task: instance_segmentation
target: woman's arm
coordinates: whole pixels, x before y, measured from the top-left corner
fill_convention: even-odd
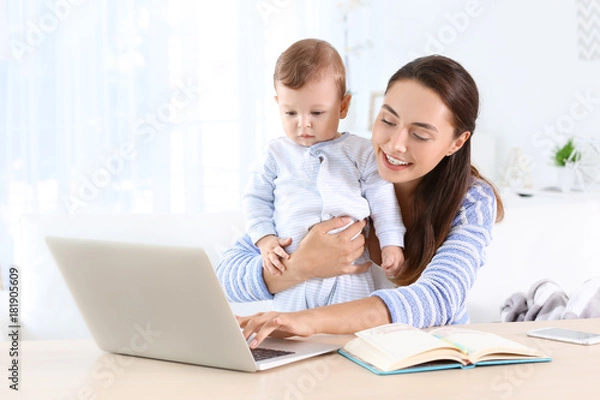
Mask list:
[[[474,282],[477,270],[485,261],[484,251],[491,239],[491,230],[495,220],[496,200],[491,188],[486,183],[478,183],[469,189],[464,202],[454,221],[449,235],[421,276],[413,285],[376,291],[370,298],[291,313],[270,312],[238,318],[247,338],[256,333],[256,341],[251,342],[251,347],[257,346],[267,335],[278,336],[286,336],[295,335],[306,336],[318,333],[346,334],[392,322],[402,322],[418,327],[436,326],[459,322],[466,316],[464,304],[467,292]]]
[[[419,328],[457,323],[468,322],[465,303],[468,292],[474,283],[478,270],[485,262],[485,250],[491,241],[491,232],[495,222],[496,200],[491,187],[486,183],[478,181],[468,191],[461,207],[452,224],[449,234],[417,281],[409,286],[377,291],[372,294],[383,300],[389,310],[392,322],[403,322]]]
[[[337,304],[290,313],[273,312],[263,313],[247,317],[238,317],[239,324],[244,330],[244,334],[247,340],[252,334],[257,334],[251,343],[249,347],[254,348],[268,336],[283,337],[295,335],[302,336],[309,336],[316,333],[341,334],[350,334],[365,329],[385,324],[390,322],[390,317],[387,309],[382,300],[377,297],[369,297],[350,302]]]
[[[309,279],[330,277],[345,274],[359,273],[363,272],[369,267],[370,263],[359,265],[352,264],[364,251],[365,240],[363,235],[359,234],[365,226],[365,221],[358,221],[343,231],[335,234],[329,234],[328,231],[346,226],[351,219],[344,217],[339,217],[317,224],[311,228],[296,250],[288,260],[284,260],[285,271],[280,275],[273,275],[263,270],[261,254],[246,235],[230,249],[226,251],[216,267],[217,275],[230,301],[242,302],[272,299],[272,294],[277,293]]]
[[[227,250],[220,259],[216,267],[217,276],[226,294],[229,301],[236,302],[246,302],[272,299],[272,295],[269,291],[263,279],[262,257],[258,249],[253,245],[251,240],[248,235],[244,235],[241,239],[236,242],[233,247]]]

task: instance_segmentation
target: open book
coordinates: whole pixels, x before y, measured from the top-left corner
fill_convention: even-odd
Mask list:
[[[341,349],[339,353],[377,374],[396,374],[455,368],[470,368],[480,365],[488,365],[552,361],[540,351],[491,333],[463,328],[447,326],[426,332],[405,324],[393,323],[365,330],[356,333],[357,338],[351,340]]]

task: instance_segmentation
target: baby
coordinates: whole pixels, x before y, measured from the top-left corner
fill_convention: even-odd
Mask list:
[[[382,247],[382,268],[387,271],[398,271],[404,262],[403,241],[405,231],[393,186],[379,176],[371,142],[367,139],[347,133],[338,132],[339,121],[347,116],[351,95],[346,92],[345,69],[341,56],[328,42],[314,39],[305,39],[295,43],[279,56],[274,75],[275,99],[278,104],[285,136],[271,141],[266,150],[262,164],[252,172],[244,200],[249,236],[261,252],[265,269],[279,273],[282,264],[278,260],[289,257],[313,224],[338,216],[349,216],[355,221],[371,217],[377,236]],[[275,309],[281,311],[293,311],[358,299],[368,296],[374,289],[372,265],[365,273],[343,275],[330,278],[309,280],[275,295],[273,303]],[[354,263],[361,264],[370,261],[367,251]],[[292,238],[291,244],[284,249],[280,244],[283,238]]]

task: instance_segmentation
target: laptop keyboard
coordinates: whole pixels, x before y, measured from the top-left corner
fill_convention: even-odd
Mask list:
[[[294,352],[268,348],[256,348],[251,350],[252,354],[255,360],[258,361],[282,356],[295,353]]]

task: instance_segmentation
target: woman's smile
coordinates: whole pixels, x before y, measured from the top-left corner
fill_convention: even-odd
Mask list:
[[[385,159],[391,166],[398,167],[403,167],[411,165],[412,163],[396,158],[392,157],[389,155],[384,153],[385,157]]]

